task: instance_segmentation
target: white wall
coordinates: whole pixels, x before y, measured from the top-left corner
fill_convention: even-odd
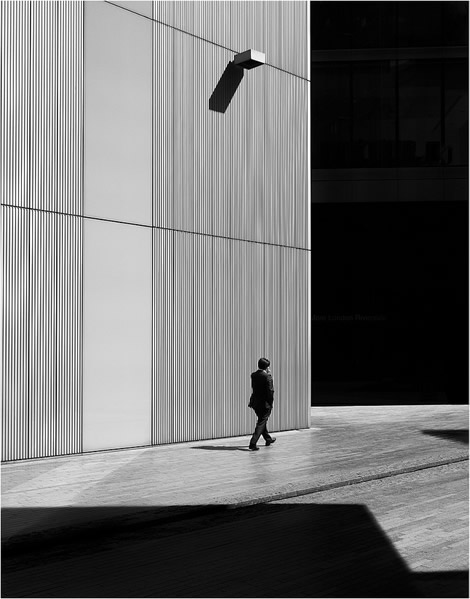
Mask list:
[[[83,337],[83,451],[150,444],[151,382],[151,332],[152,328],[151,301],[151,228],[86,219],[84,229],[84,287],[83,310],[84,328]]]
[[[152,22],[146,18],[104,2],[85,2],[85,170],[84,215],[121,221],[152,225],[152,206],[151,199],[152,175]]]

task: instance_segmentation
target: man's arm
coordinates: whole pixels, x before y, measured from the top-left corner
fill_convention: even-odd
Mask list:
[[[274,396],[274,388],[273,381],[272,377],[270,373],[265,371],[264,375],[266,384],[266,401],[271,405],[273,404]]]
[[[274,388],[272,375],[269,373],[267,373],[268,387],[269,392],[273,397],[274,393]]]

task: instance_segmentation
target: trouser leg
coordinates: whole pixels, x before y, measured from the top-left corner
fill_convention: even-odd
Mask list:
[[[265,440],[271,440],[271,437],[267,429],[267,422],[271,412],[271,408],[260,410],[256,410],[256,414],[258,418],[255,428],[254,432],[250,441],[250,446],[255,446],[258,441],[259,437],[262,435]]]

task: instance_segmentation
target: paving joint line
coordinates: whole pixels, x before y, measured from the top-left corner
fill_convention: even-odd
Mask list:
[[[80,524],[66,525],[53,529],[41,531],[35,531],[12,536],[2,540],[2,551],[4,555],[13,555],[21,552],[24,547],[31,548],[36,545],[47,545],[64,539],[71,540],[71,537],[84,538],[91,534],[113,532],[131,527],[135,529],[158,524],[164,525],[183,520],[196,518],[206,515],[214,514],[256,505],[264,504],[300,496],[318,493],[387,478],[461,462],[468,461],[469,457],[465,455],[396,469],[384,472],[361,476],[351,479],[274,493],[255,497],[248,500],[241,500],[230,503],[218,503],[210,505],[194,506],[190,509],[185,511],[178,511],[178,506],[174,506],[174,514],[158,517],[158,511],[155,515],[153,510],[144,510],[134,514],[130,513],[125,521],[126,516],[122,515],[118,526],[116,526],[116,517],[111,517],[93,522],[84,522]],[[137,521],[128,521],[135,517]]]
[[[305,495],[318,493],[373,481],[438,467],[459,462],[468,461],[468,455],[458,457],[451,459],[445,459],[429,463],[406,467],[387,472],[361,476],[351,479],[304,488],[295,490],[276,493],[270,496],[266,496],[262,499],[252,498],[254,499],[239,502],[225,506],[229,509],[235,509],[261,503],[267,503],[300,496]]]

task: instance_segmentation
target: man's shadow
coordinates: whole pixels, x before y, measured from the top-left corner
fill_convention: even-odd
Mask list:
[[[213,450],[226,451],[250,451],[248,447],[244,446],[194,446],[193,449]]]

